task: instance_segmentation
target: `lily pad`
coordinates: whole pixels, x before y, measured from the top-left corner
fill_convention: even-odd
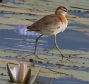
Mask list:
[[[10,30],[17,29],[13,26],[5,25],[1,24],[0,27],[0,29],[5,29]]]
[[[29,25],[33,23],[33,22],[25,20],[21,20],[13,18],[8,18],[0,17],[0,23],[3,24],[7,24],[20,25]]]

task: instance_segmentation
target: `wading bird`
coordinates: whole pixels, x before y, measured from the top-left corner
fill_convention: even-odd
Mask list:
[[[31,25],[27,27],[27,31],[35,31],[41,34],[36,40],[34,53],[32,54],[36,55],[34,56],[40,59],[37,55],[37,46],[39,38],[43,36],[44,35],[53,35],[54,37],[54,43],[57,49],[60,53],[62,57],[62,60],[64,56],[65,57],[62,53],[60,49],[57,44],[56,39],[56,35],[61,32],[63,32],[66,28],[68,24],[67,17],[66,19],[65,15],[69,14],[68,10],[66,10],[68,9],[63,6],[60,6],[56,9],[55,14],[52,14],[45,16]]]

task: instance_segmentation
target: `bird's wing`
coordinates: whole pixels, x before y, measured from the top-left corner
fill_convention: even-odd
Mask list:
[[[44,29],[51,28],[51,29],[55,27],[55,28],[58,27],[59,27],[60,22],[62,24],[61,18],[54,14],[51,15],[48,15],[42,18],[36,22],[32,24],[32,25],[27,27],[27,30],[30,31],[41,31],[39,30]]]

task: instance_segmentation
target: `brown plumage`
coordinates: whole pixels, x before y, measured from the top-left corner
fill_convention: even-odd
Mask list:
[[[36,40],[35,50],[34,53],[36,57],[38,57],[36,53],[37,47],[37,43],[39,38],[43,35],[54,35],[54,43],[56,47],[60,53],[63,59],[64,56],[61,52],[58,46],[57,47],[56,38],[56,34],[60,32],[63,32],[67,26],[68,24],[68,22],[65,16],[68,12],[68,11],[64,6],[60,6],[56,9],[55,14],[48,15],[42,18],[31,25],[27,27],[27,31],[35,31],[41,34]]]
[[[53,15],[48,15],[39,20],[30,26],[27,27],[28,31],[36,31],[43,34],[49,35],[53,35],[52,31],[57,31],[58,28],[60,28],[59,23],[60,19],[61,21],[63,20],[59,17],[57,16],[59,15],[51,14]],[[54,27],[55,25],[55,29]]]

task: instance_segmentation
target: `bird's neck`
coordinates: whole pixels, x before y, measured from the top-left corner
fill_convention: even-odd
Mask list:
[[[66,14],[60,13],[55,14],[61,19],[62,23],[66,25],[68,23],[66,18],[65,15]]]

